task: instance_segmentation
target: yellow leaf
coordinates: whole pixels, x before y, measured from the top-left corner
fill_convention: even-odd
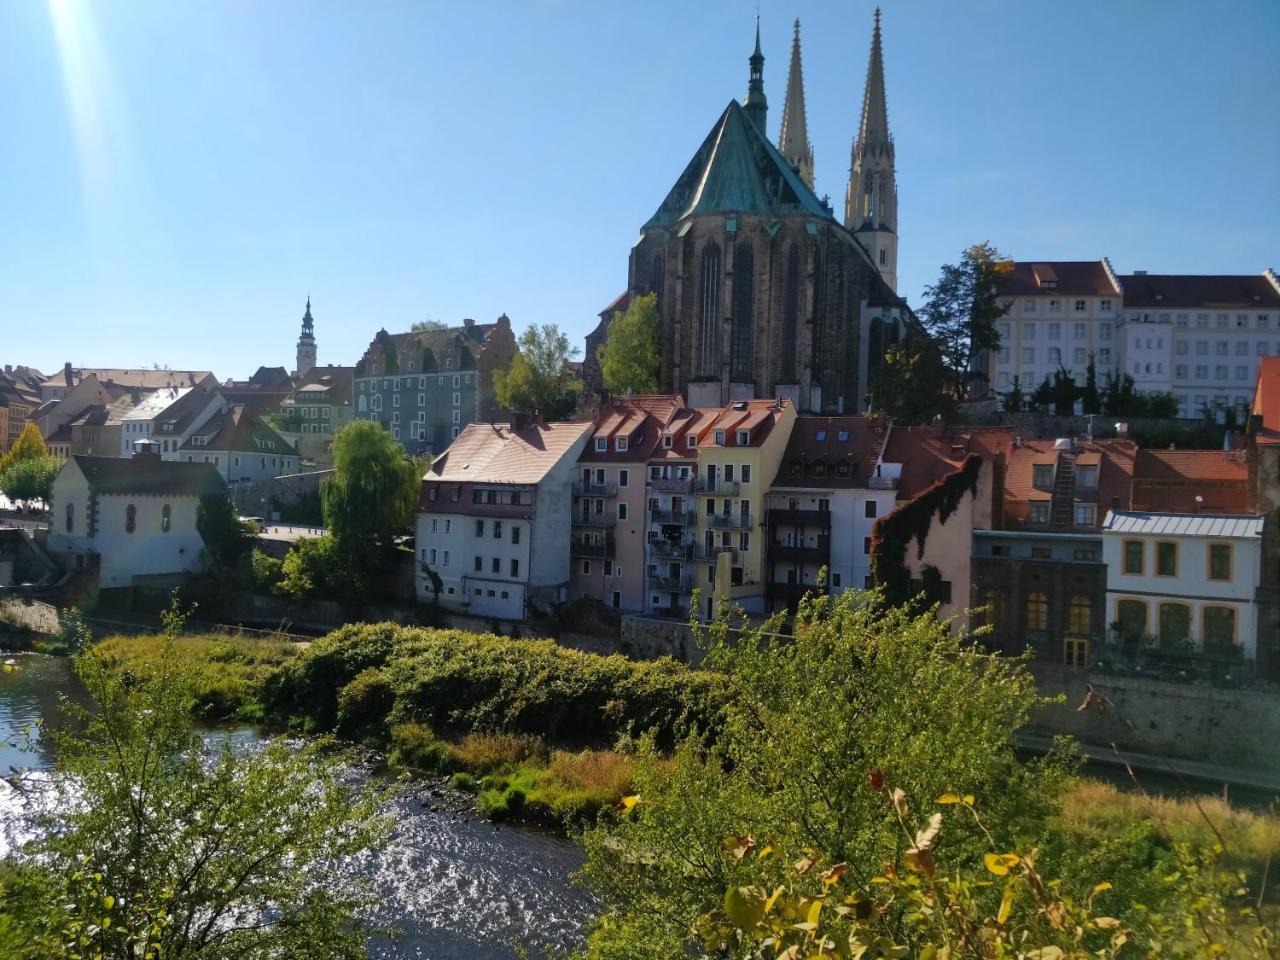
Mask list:
[[[1095,895],[1101,892],[1112,889],[1112,884],[1109,882],[1102,882],[1093,887],[1093,892]]]
[[[748,887],[731,887],[725,892],[724,907],[725,913],[733,924],[741,930],[752,930],[763,918],[765,911],[766,896],[761,888],[754,886]]]
[[[962,799],[959,795],[948,793],[942,795],[937,799],[937,803],[948,805],[961,803]]]
[[[1010,914],[1014,898],[1014,892],[1011,886],[1006,886],[1002,898],[997,915],[997,922],[1002,925],[1006,922]]]
[[[965,805],[969,806],[973,806],[975,799],[974,795],[966,794],[963,798]]]
[[[847,864],[841,863],[833,866],[822,874],[822,880],[824,887],[828,887],[836,883],[844,876],[848,869]]]
[[[785,889],[785,885],[779,885],[767,899],[765,905],[765,912],[766,914],[770,912]]]
[[[1014,854],[1003,854],[989,853],[984,856],[984,864],[988,871],[998,876],[1006,876],[1009,872],[1010,868],[1020,863],[1020,858]]]
[[[814,900],[810,905],[807,916],[807,922],[814,925],[816,927],[821,909],[823,903],[819,900]]]
[[[815,857],[805,857],[796,861],[793,865],[795,872],[799,875],[804,875],[813,867],[816,861]]]
[[[624,796],[620,802],[620,807],[624,812],[629,813],[638,804],[640,799],[638,795]]]
[[[104,908],[109,910],[113,908],[116,899],[110,895],[106,895],[102,900]]]
[[[1101,929],[1113,929],[1119,926],[1120,922],[1118,919],[1110,917],[1097,917],[1094,922]]]
[[[758,852],[756,857],[760,858],[764,858],[770,855],[774,852],[774,848],[770,845],[767,845]]]

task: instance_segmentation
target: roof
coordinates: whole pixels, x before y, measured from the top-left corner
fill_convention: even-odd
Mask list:
[[[628,308],[630,304],[630,291],[624,291],[598,314],[606,323],[611,319],[616,312],[625,312]]]
[[[1260,428],[1255,432],[1255,442],[1259,444],[1280,444],[1280,357],[1264,357],[1259,362],[1259,367],[1251,409],[1251,415],[1261,418]]]
[[[688,217],[718,213],[744,213],[809,216],[835,222],[832,213],[804,182],[768,139],[746,115],[738,100],[731,100],[689,163],[644,229],[667,227]]]
[[[997,282],[999,293],[1006,296],[1046,295],[1075,296],[1119,296],[1121,292],[1114,282],[1104,260],[1090,261],[1014,261],[1008,270],[1001,272]]]
[[[157,390],[141,399],[121,419],[129,421],[150,420],[159,416],[179,401],[193,392],[193,388],[171,388]]]
[[[1259,308],[1272,309],[1280,308],[1280,291],[1264,273],[1250,275],[1168,275],[1134,274],[1119,277],[1124,291],[1124,307],[1129,308],[1218,307],[1253,309]]]
[[[323,399],[331,403],[350,403],[352,385],[356,370],[354,366],[328,366],[314,367],[301,378],[290,397],[288,402],[296,403],[300,401],[317,402]]]
[[[646,461],[655,453],[668,424],[683,405],[683,399],[678,395],[643,395],[617,398],[602,404],[596,416],[592,440],[580,453],[579,462],[617,462]],[[627,450],[617,451],[616,439],[620,436],[627,437]],[[606,451],[596,451],[594,441],[599,438],[607,439]]]
[[[886,422],[880,418],[856,416],[801,416],[796,418],[773,486],[787,488],[812,487],[850,489],[865,488],[882,440]],[[850,467],[846,475],[838,477],[834,466],[842,462]],[[818,462],[824,466],[821,477],[815,477],[811,468]],[[793,472],[793,464],[801,464],[799,477]]]
[[[516,429],[509,423],[469,424],[435,462],[423,481],[463,482],[520,485],[537,484],[581,440],[593,431],[592,423],[572,422],[555,422]]]
[[[792,404],[788,398],[737,401],[708,412],[713,415],[699,419],[697,430],[699,448],[706,446],[733,447],[757,447],[762,444],[782,414]],[[743,444],[738,443],[738,432],[743,430],[749,431],[748,443]],[[714,432],[724,430],[725,438],[723,444],[715,444]]]
[[[215,414],[197,428],[180,448],[185,451],[230,451],[255,454],[295,454],[295,450],[289,442],[243,405],[237,404],[225,411]],[[199,445],[195,442],[198,437],[201,441]]]
[[[1135,460],[1131,509],[1169,513],[1186,512],[1240,513],[1248,508],[1249,492],[1247,463],[1242,453],[1217,450],[1144,450],[1139,451]]]
[[[1157,513],[1112,511],[1107,514],[1103,526],[1104,532],[1115,534],[1186,536],[1214,538],[1262,539],[1264,515],[1244,514]]]
[[[215,495],[225,492],[226,486],[215,465],[206,463],[189,463],[161,460],[158,455],[145,455],[128,458],[100,457],[74,454],[71,458],[81,470],[93,491],[100,494],[179,495]]]
[[[93,374],[103,384],[111,383],[122,386],[142,389],[155,390],[170,386],[191,387],[203,384],[210,381],[217,383],[210,371],[185,371],[106,368],[77,368],[74,372],[82,378]]]
[[[959,470],[970,452],[970,438],[968,434],[945,432],[935,427],[893,427],[882,458],[885,463],[901,464],[896,500],[910,500],[940,479]]]

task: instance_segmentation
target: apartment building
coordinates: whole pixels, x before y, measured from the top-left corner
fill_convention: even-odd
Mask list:
[[[355,367],[312,366],[300,379],[293,391],[282,403],[280,409],[281,432],[298,450],[300,458],[319,464],[331,464],[330,448],[334,435],[353,420],[352,390]]]
[[[242,404],[235,404],[212,413],[198,426],[192,429],[181,446],[162,455],[165,460],[213,464],[227,483],[265,480],[297,473],[298,455],[292,444]]]
[[[595,430],[590,423],[513,424],[495,423],[469,425],[435,462],[422,481],[416,532],[416,593],[421,602],[437,601],[447,609],[476,616],[517,620],[569,598],[572,485],[580,456]]]
[[[161,454],[165,459],[175,459],[178,451],[195,430],[215,414],[225,411],[228,407],[226,400],[217,392],[200,387],[164,387],[140,398],[121,416],[120,447],[117,456],[128,457],[134,453],[138,441],[154,439],[159,445]]]

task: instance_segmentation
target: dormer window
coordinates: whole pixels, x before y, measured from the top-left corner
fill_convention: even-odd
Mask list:
[[[663,434],[662,439],[662,449],[671,449],[673,445],[673,438],[671,434]]]
[[[691,433],[686,436],[686,443],[688,448],[696,448],[698,445],[698,440],[696,434]]]
[[[835,466],[835,474],[837,478],[847,479],[851,474],[851,466],[849,462],[841,459]]]
[[[714,439],[716,445],[722,446],[725,444],[726,434],[724,430],[715,430]]]
[[[798,461],[794,461],[789,464],[788,472],[790,477],[797,478],[801,477],[803,472],[802,464]]]
[[[1078,466],[1075,475],[1077,486],[1082,489],[1094,490],[1098,488],[1099,468],[1096,466]]]
[[[750,433],[746,430],[739,430],[737,433],[737,437],[736,441],[738,446],[747,446],[750,442]]]
[[[608,441],[606,437],[597,437],[595,440],[595,444],[594,448],[596,452],[607,452]]]
[[[827,434],[826,430],[818,430],[815,435],[815,442],[825,442]]]
[[[825,479],[827,472],[827,464],[823,461],[816,461],[811,464],[811,474],[814,479]]]
[[[849,438],[849,431],[845,430],[840,430],[837,435],[839,442],[843,443],[848,442]]]
[[[623,436],[616,437],[615,446],[617,452],[627,452],[629,441],[627,437]]]

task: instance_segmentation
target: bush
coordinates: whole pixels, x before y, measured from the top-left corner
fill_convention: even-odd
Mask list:
[[[384,672],[376,668],[369,668],[360,673],[338,693],[338,730],[347,735],[357,735],[383,726],[394,704],[395,695],[391,685]]]
[[[450,785],[455,789],[473,794],[477,789],[478,785],[476,779],[470,773],[464,772],[457,772],[450,778]]]
[[[250,568],[251,588],[256,591],[266,593],[273,593],[278,591],[283,575],[283,562],[276,558],[257,549],[253,549],[250,559]]]
[[[506,817],[508,813],[507,801],[504,792],[496,789],[486,789],[480,794],[477,804],[479,812],[485,817],[496,820],[500,820]]]
[[[415,723],[397,724],[391,728],[391,748],[388,759],[393,766],[409,767],[425,771],[446,771],[453,766],[452,754],[447,744],[437,739],[428,727]]]

